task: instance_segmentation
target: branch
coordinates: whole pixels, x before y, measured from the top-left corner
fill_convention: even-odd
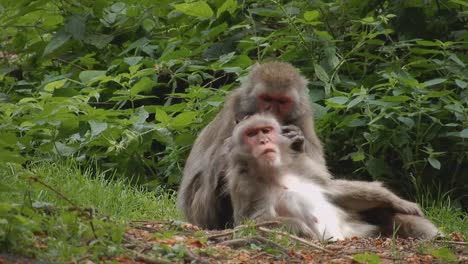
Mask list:
[[[252,225],[239,225],[236,227],[234,229],[218,233],[206,236],[204,237],[208,239],[213,239],[222,237],[226,236],[231,235],[240,230],[250,227],[258,227],[272,225],[277,225],[282,223],[278,221],[265,221],[267,222],[262,222]]]
[[[286,232],[276,230],[272,230],[267,228],[261,227],[259,227],[259,230],[269,233],[275,233],[290,237],[292,239],[309,246],[314,248],[325,252],[330,254],[334,254],[335,253],[331,251],[319,246],[312,243],[304,239],[294,235],[290,234]]]

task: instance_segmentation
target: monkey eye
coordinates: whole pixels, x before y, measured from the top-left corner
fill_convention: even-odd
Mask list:
[[[261,95],[260,97],[263,101],[268,102],[272,102],[273,100],[273,98],[271,96],[267,95]]]
[[[261,129],[261,130],[263,134],[267,134],[271,132],[273,129],[272,127],[265,127]]]
[[[249,130],[247,131],[246,131],[245,135],[248,137],[253,137],[257,135],[257,130]]]
[[[277,100],[279,104],[285,104],[289,102],[290,101],[286,98],[281,98]]]

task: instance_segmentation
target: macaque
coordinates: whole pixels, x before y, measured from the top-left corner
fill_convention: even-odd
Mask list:
[[[422,217],[422,213],[416,204],[400,198],[377,182],[333,180],[324,164],[315,161],[303,152],[304,139],[298,135],[292,139],[281,135],[280,124],[270,115],[255,115],[242,121],[235,127],[231,141],[233,146],[227,170],[227,188],[232,200],[235,224],[240,224],[244,219],[265,220],[280,220],[305,236],[316,239],[342,239],[355,236],[362,237],[375,236],[379,234],[391,236],[395,230],[399,237],[431,238],[437,235],[438,230],[430,221]]]
[[[280,125],[272,116],[264,115],[255,115],[243,121],[235,127],[232,138],[233,150],[231,154],[226,175],[228,190],[232,200],[235,224],[239,224],[246,219],[252,219],[257,221],[274,220],[280,220],[302,235],[310,238],[324,240],[333,239],[333,240],[356,236],[370,236],[376,234],[377,227],[367,224],[330,202],[327,195],[331,177],[324,164],[311,159],[306,153],[296,148],[305,142],[299,137],[292,139],[282,136]],[[295,145],[295,149],[290,148]]]
[[[253,65],[249,75],[235,91],[228,97],[222,110],[202,131],[195,141],[185,165],[182,179],[178,194],[178,204],[188,221],[203,228],[214,229],[223,229],[233,225],[232,206],[229,195],[224,193],[227,158],[231,150],[229,139],[237,122],[256,113],[268,112],[274,115],[281,125],[284,135],[293,138],[298,135],[305,137],[305,153],[316,163],[324,165],[325,161],[321,143],[314,130],[313,115],[307,93],[307,80],[290,64],[278,62]]]

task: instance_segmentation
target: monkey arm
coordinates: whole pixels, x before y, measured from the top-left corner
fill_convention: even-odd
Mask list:
[[[345,180],[333,180],[329,182],[328,192],[329,190],[329,196],[334,203],[346,209],[361,211],[374,208],[390,208],[399,213],[421,216],[424,215],[417,204],[400,198],[388,189],[382,186],[380,182],[351,181]]]

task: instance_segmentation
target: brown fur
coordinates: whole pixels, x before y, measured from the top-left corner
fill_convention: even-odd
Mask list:
[[[228,191],[232,200],[234,215],[234,221],[236,225],[241,224],[246,219],[252,219],[257,221],[278,220],[284,223],[293,230],[304,236],[315,239],[326,239],[317,228],[318,221],[326,223],[328,219],[318,219],[312,209],[317,205],[315,200],[308,200],[294,189],[289,189],[280,183],[288,175],[297,175],[303,178],[301,182],[317,186],[325,192],[331,182],[331,177],[325,165],[314,161],[303,152],[294,151],[290,147],[293,142],[288,138],[279,136],[278,146],[280,150],[278,154],[280,158],[280,164],[265,167],[262,163],[253,156],[250,149],[242,142],[242,132],[249,128],[268,124],[274,128],[274,132],[279,133],[279,126],[273,117],[262,115],[255,115],[250,118],[241,122],[235,129],[233,135],[233,150],[230,156],[227,175]],[[355,216],[335,206],[330,203],[330,207],[335,208],[327,212],[335,212],[339,222],[348,227],[341,238],[353,236],[368,236],[375,235],[376,227],[365,223]],[[295,138],[303,143],[303,139]]]
[[[221,229],[232,225],[232,210],[229,196],[219,191],[224,189],[227,158],[229,151],[229,142],[225,142],[231,135],[237,121],[255,113],[257,96],[260,90],[275,93],[285,93],[296,99],[290,112],[282,121],[282,125],[296,125],[306,138],[306,153],[321,164],[325,164],[322,146],[314,130],[313,115],[306,92],[307,86],[307,80],[300,75],[294,67],[287,63],[273,62],[254,66],[246,80],[228,97],[222,110],[202,131],[195,141],[185,166],[183,176],[178,195],[178,205],[182,210],[188,221],[204,228],[215,229]]]
[[[345,236],[374,236],[380,233],[385,236],[391,236],[395,233],[398,237],[410,237],[426,239],[435,237],[439,231],[428,219],[424,218],[422,212],[417,204],[400,198],[378,182],[353,181],[332,179],[325,165],[316,162],[304,153],[290,148],[297,143],[304,143],[300,136],[293,139],[282,137],[279,143],[281,160],[280,166],[266,168],[259,166],[258,162],[243,145],[242,138],[242,131],[255,126],[272,126],[276,132],[280,128],[273,117],[262,115],[255,115],[238,124],[233,133],[232,149],[226,176],[228,184],[228,191],[232,199],[235,224],[239,224],[247,218],[259,221],[268,220],[281,220],[294,230],[307,237],[318,239],[322,238],[316,228],[313,215],[307,214],[309,207],[317,206],[314,201],[307,201],[302,197],[295,195],[293,190],[285,190],[281,184],[280,178],[284,175],[300,175],[305,183],[310,182],[321,188],[328,197],[330,202],[338,206],[343,210],[337,216],[343,223],[349,225]],[[318,221],[329,221],[329,219],[318,219]]]

